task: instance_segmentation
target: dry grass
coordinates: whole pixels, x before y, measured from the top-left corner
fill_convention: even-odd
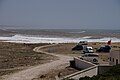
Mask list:
[[[41,53],[37,54],[39,53],[33,52],[33,48],[37,46],[42,46],[47,44],[26,44],[14,43],[0,42],[0,69],[8,69],[12,68],[21,67],[32,66],[45,63],[52,61],[50,60],[54,60],[57,59],[53,56]],[[6,70],[1,72],[0,71],[0,75],[3,75],[5,73],[11,72],[13,71]],[[7,71],[9,72],[6,72]]]
[[[72,51],[72,48],[77,44],[73,43],[65,43],[67,44],[63,43],[65,44],[60,44],[50,47],[45,48],[42,50],[52,53],[61,54],[73,56],[73,57],[76,56],[81,56],[79,55],[84,52],[82,50],[80,51]],[[107,44],[103,42],[104,43],[100,42],[91,42],[87,45],[90,46],[92,46],[94,48],[94,52],[96,52],[96,49],[102,47],[100,46],[104,46]],[[99,57],[104,61],[108,61],[109,53],[105,53],[101,52],[100,54],[99,52]],[[115,50],[120,50],[120,43],[118,42],[116,43],[112,43],[111,48],[112,46],[112,52],[117,51]]]
[[[48,62],[52,59],[53,60],[57,59],[56,58],[52,56],[40,53],[40,54],[33,52],[32,49],[37,46],[47,45],[45,44],[24,44],[10,43],[6,43],[0,42],[0,69],[6,69],[18,67],[24,66],[23,67],[27,66],[31,66],[44,63]],[[44,51],[51,53],[62,54],[71,56],[75,57],[73,56],[81,56],[79,55],[83,52],[81,51],[72,51],[72,48],[77,44],[73,43],[65,43],[67,44],[63,43],[65,44],[59,44],[51,47],[43,48]],[[49,79],[53,80],[55,79],[55,75],[58,75],[59,72],[62,73],[63,76],[77,71],[78,70],[72,69],[69,67],[67,68],[55,71],[53,71],[47,74],[43,75],[41,75],[37,78],[34,80],[39,80],[44,79],[42,80],[46,79],[45,80]],[[96,42],[98,43],[89,43],[88,45],[93,47],[95,52],[95,48],[100,48],[98,47],[103,46],[106,44],[104,43],[100,43]],[[108,59],[108,57],[109,53],[99,53],[100,58],[104,60],[105,61],[109,60]],[[112,50],[114,53],[114,50],[119,50],[120,44],[120,43],[114,43],[110,46],[112,46]],[[7,70],[9,71],[4,71],[0,73],[0,75],[8,74],[9,72],[20,71],[18,70],[11,70],[13,71]]]
[[[77,56],[81,54],[83,52],[81,51],[72,51],[72,48],[75,47],[76,44],[74,43],[63,43],[50,47],[44,48],[41,50],[51,53],[62,54],[72,56]]]
[[[19,67],[25,67],[25,68],[27,67],[36,65],[49,62],[52,60],[54,60],[58,59],[53,56],[48,55],[40,53],[39,54],[35,52],[33,52],[33,48],[37,46],[42,46],[47,44],[24,44],[12,43],[0,42],[0,69],[6,69],[8,70],[4,70],[0,71],[0,76],[7,74],[13,73],[21,70],[21,68],[19,69],[15,69],[14,68]],[[59,73],[62,74],[61,76],[67,75],[75,72],[79,70],[74,69],[70,67],[66,67],[65,69],[52,70],[47,74],[43,75],[39,75],[38,78],[32,79],[35,80],[42,80],[40,79],[47,80],[55,80],[55,76],[59,74]],[[48,52],[52,52],[57,51],[58,53],[60,49],[60,53],[57,54],[63,54],[68,53],[67,49],[68,50],[69,49],[69,52],[72,52],[70,51],[72,50],[68,48],[70,47],[72,48],[75,45],[73,44],[67,45],[65,44],[60,44],[60,46],[54,46],[52,47],[57,49],[55,50],[50,50],[48,47]],[[61,53],[63,49],[61,46],[63,46],[66,45],[66,47],[64,49],[64,53]],[[12,70],[10,69],[12,68],[14,69]]]
[[[64,68],[66,69],[62,69],[54,70],[50,71],[48,74],[40,75],[36,78],[32,79],[33,80],[56,80],[55,76],[59,76],[60,79],[62,77],[73,73],[78,71],[80,71],[73,68],[69,67]]]

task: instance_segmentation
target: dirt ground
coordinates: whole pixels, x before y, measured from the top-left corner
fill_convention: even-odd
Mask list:
[[[83,52],[81,51],[72,51],[72,48],[77,44],[73,43],[60,43],[60,44],[53,46],[41,49],[43,50],[43,51],[51,53],[60,54],[68,55],[74,57],[74,56],[78,56]]]
[[[81,51],[72,51],[72,48],[77,44],[73,43],[62,43],[64,44],[59,44],[51,47],[45,48],[42,50],[50,53],[62,54],[67,55],[74,57],[79,56],[83,53],[82,49]],[[102,59],[104,61],[108,61],[109,53],[100,52],[102,53],[100,53],[96,52],[96,49],[101,48],[99,47],[104,46],[107,44],[103,42],[91,42],[87,44],[89,45],[87,46],[92,46],[94,50],[94,52],[99,54],[100,59]],[[111,45],[112,49],[111,52],[114,53],[116,51],[120,51],[120,42],[115,42],[117,43],[112,43]]]
[[[12,43],[0,42],[0,68],[1,72],[0,70],[0,75],[3,75],[19,71],[27,67],[36,65],[50,62],[51,60],[55,60],[59,59],[54,56],[46,54],[40,53],[39,54],[33,51],[33,47],[34,48],[38,46],[48,45],[46,44],[24,44]],[[62,43],[64,44],[60,44],[49,47],[44,48],[41,50],[49,53],[51,53],[60,54],[69,56],[73,57],[78,56],[83,52],[81,51],[74,51],[70,50],[77,44],[73,43]],[[34,80],[55,80],[55,76],[61,76],[59,77],[65,76],[74,72],[79,71],[68,66],[65,68],[51,71],[46,74],[42,75],[37,75],[39,76],[33,79]],[[98,43],[89,43],[88,45],[93,47],[94,49],[94,53],[96,50],[96,48],[100,48],[98,47],[103,46],[107,43],[100,43],[96,42]],[[120,43],[112,43],[111,48],[112,46],[112,52],[117,51],[115,50],[119,51],[120,49]],[[100,58],[104,61],[108,61],[108,59],[109,53],[99,53]],[[6,70],[7,68],[9,70]],[[18,70],[17,68],[18,66]],[[3,70],[4,68],[5,70]]]
[[[4,42],[0,42],[0,76],[3,75],[7,74],[11,72],[15,72],[28,67],[30,66],[34,66],[40,64],[46,63],[51,61],[52,60],[56,60],[57,58],[53,56],[44,54],[43,53],[39,53],[39,54],[33,51],[33,48],[39,46],[48,45],[46,44],[28,44],[14,43]]]
[[[79,71],[79,70],[72,68],[68,66],[69,67],[67,67],[63,69],[54,70],[49,72],[48,74],[40,75],[36,78],[32,79],[33,80],[56,80],[56,76],[57,77],[61,78],[65,76],[73,73]]]
[[[65,44],[59,44],[54,46],[48,47],[42,49],[43,51],[51,53],[60,54],[68,55],[73,57],[80,56],[80,54],[84,53],[81,51],[74,51],[70,50],[77,44],[73,43],[66,44],[68,43]],[[77,71],[79,70],[77,70],[69,67],[65,67],[67,68],[55,71],[50,72],[47,74],[40,76],[42,75],[38,76],[39,77],[32,80],[55,80],[55,75],[57,75],[58,77],[59,73],[63,76],[73,73]],[[105,53],[101,52],[102,53],[98,53],[101,60],[103,60],[103,62],[101,62],[101,64],[106,63],[108,63],[109,53]],[[96,48],[100,48],[102,46],[106,45],[106,43],[101,43],[95,42],[97,43],[89,43],[88,45],[93,47],[94,48],[94,52],[96,52]],[[115,52],[116,50],[120,50],[119,46],[120,48],[120,43],[112,43],[111,48],[112,46],[112,48],[111,52]]]
[[[61,73],[63,70],[63,72],[68,68],[65,68],[69,66],[69,61],[73,59],[73,57],[63,55],[59,54],[50,53],[42,51],[41,48],[47,47],[45,48],[50,47],[54,45],[44,45],[46,46],[42,46],[36,47],[32,50],[38,53],[38,54],[41,53],[52,55],[57,57],[60,58],[51,62],[46,63],[34,66],[24,70],[11,74],[2,76],[1,79],[4,80],[28,80],[35,79],[38,75],[42,75],[40,76],[45,75],[47,76],[44,80],[48,80],[49,79],[45,79],[51,76],[51,74],[53,74],[52,77],[53,76],[57,75],[53,73],[56,73],[59,69]],[[69,74],[72,72],[70,71],[74,72],[74,68],[73,70],[69,71],[64,72],[66,73]],[[53,78],[55,78],[54,76]]]

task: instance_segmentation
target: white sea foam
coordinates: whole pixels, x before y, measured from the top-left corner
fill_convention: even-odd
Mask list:
[[[93,36],[86,36],[82,38],[88,39],[92,37]]]
[[[94,39],[84,38],[85,37],[81,38],[83,37],[79,38],[81,37],[77,38],[73,38],[61,37],[47,37],[49,36],[45,37],[46,36],[42,37],[31,37],[20,35],[14,35],[16,36],[8,37],[0,37],[0,40],[5,40],[7,42],[24,43],[78,43],[80,41],[97,42],[106,42],[111,39],[113,43],[114,42],[120,42],[120,38],[110,38],[110,37],[98,39]]]
[[[87,31],[81,31],[79,32],[68,32],[71,33],[85,33]]]

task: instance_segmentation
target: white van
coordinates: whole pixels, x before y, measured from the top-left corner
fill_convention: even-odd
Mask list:
[[[85,53],[87,54],[83,54],[83,55],[79,57],[80,59],[88,61],[94,63],[98,63],[99,55],[95,53]]]
[[[89,43],[86,41],[81,41],[77,44],[80,45],[87,45]]]
[[[94,52],[92,47],[90,47],[84,46],[83,49],[83,53],[93,53]]]

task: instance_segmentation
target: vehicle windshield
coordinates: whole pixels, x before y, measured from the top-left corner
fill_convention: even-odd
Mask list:
[[[88,48],[88,50],[94,50],[92,48]]]

